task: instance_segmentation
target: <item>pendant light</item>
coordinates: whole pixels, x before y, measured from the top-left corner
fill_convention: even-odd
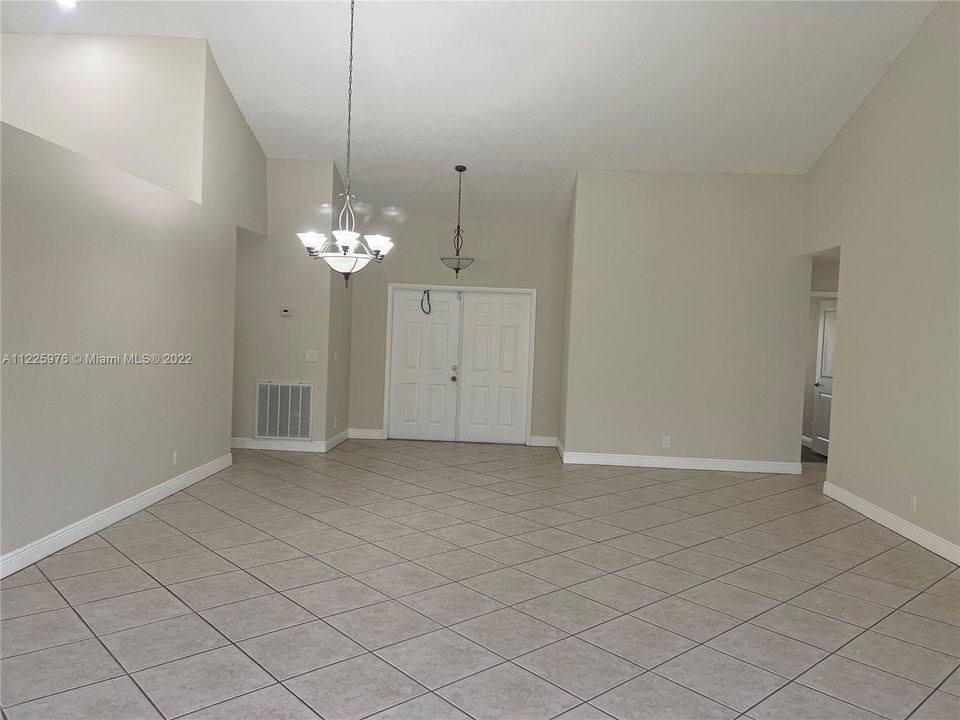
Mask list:
[[[361,235],[355,230],[356,222],[353,203],[356,199],[351,193],[351,153],[352,101],[355,0],[350,1],[350,23],[347,122],[346,162],[345,171],[345,191],[340,196],[344,203],[338,217],[338,229],[331,231],[335,239],[329,240],[325,234],[313,232],[301,232],[298,236],[311,258],[323,260],[334,271],[342,274],[348,287],[350,275],[360,271],[372,261],[380,263],[394,245],[389,237],[376,234]]]
[[[459,271],[466,268],[474,262],[475,258],[471,257],[465,257],[460,255],[463,244],[463,234],[461,224],[462,182],[463,173],[467,170],[464,165],[458,165],[454,167],[458,175],[458,203],[457,224],[454,233],[454,244],[455,256],[441,257],[441,261],[448,267],[455,271],[455,278],[458,278]]]

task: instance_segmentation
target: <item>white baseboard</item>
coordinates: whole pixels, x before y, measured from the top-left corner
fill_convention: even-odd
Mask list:
[[[333,449],[343,442],[347,440],[349,436],[349,429],[344,429],[339,433],[330,438],[325,441],[325,447],[324,451],[327,452]]]
[[[800,474],[802,469],[801,463],[700,458],[693,458],[581,452],[569,452],[561,450],[562,461],[566,464],[585,464],[678,469],[708,470],[787,474]]]
[[[529,446],[534,447],[557,447],[559,441],[557,437],[549,436],[531,436],[530,439]]]
[[[233,464],[231,454],[227,454],[159,484],[28,544],[0,557],[0,577],[6,577],[127,517]]]
[[[866,517],[956,564],[960,564],[960,546],[930,532],[828,481],[822,486],[824,494],[860,513]]]
[[[801,444],[803,447],[812,448],[812,438],[802,435],[801,438]]]
[[[241,449],[308,452],[324,453],[327,449],[327,441],[272,440],[234,437],[231,441],[231,447]]]
[[[235,437],[231,439],[231,447],[243,449],[285,451],[323,453],[328,452],[353,435],[346,429],[326,440],[312,441],[290,440],[275,440]]]
[[[386,439],[384,431],[379,428],[370,429],[356,428],[349,428],[348,435],[350,439]]]

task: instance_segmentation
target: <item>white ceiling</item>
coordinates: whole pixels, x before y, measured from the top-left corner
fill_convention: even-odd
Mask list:
[[[577,168],[804,174],[930,13],[931,2],[360,2],[357,7],[353,179],[358,199],[382,206],[397,206],[410,213],[448,215],[456,211],[455,163],[465,163],[465,215],[565,220]],[[93,2],[86,0],[68,14],[46,2],[2,2],[3,31],[207,37],[217,62],[266,154],[274,158],[334,158],[343,171],[348,2]]]

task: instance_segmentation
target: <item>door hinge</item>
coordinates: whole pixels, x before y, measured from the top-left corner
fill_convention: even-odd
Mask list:
[[[462,291],[457,291],[457,297],[458,301],[462,301]]]

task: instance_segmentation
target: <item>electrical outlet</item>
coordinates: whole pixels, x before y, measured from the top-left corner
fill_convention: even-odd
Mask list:
[[[915,494],[910,494],[908,504],[910,512],[916,512],[917,506],[917,498]]]
[[[662,449],[670,449],[672,442],[670,436],[662,436]]]
[[[179,449],[175,449],[173,452],[173,467],[177,467],[179,463]]]
[[[305,350],[305,362],[317,362],[318,354],[316,350]]]

